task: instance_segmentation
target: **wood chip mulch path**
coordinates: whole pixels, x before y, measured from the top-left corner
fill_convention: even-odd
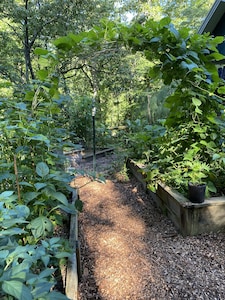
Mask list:
[[[225,233],[201,235],[193,237],[182,237],[176,230],[171,222],[155,206],[153,202],[134,178],[124,182],[116,179],[108,180],[104,183],[93,181],[88,177],[80,176],[73,182],[79,189],[80,198],[84,203],[84,209],[79,218],[79,235],[81,246],[82,278],[79,284],[79,300],[97,299],[108,300],[166,300],[201,299],[206,300],[225,299],[225,272],[224,268],[225,252]]]

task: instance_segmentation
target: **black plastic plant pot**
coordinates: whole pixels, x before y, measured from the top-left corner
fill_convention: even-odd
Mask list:
[[[205,199],[205,196],[206,184],[194,184],[190,182],[189,184],[188,182],[188,188],[189,200],[193,203],[203,203]]]

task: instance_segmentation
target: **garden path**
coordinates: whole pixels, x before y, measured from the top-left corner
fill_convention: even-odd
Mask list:
[[[127,299],[134,300],[205,299],[225,299],[225,274],[224,270],[225,242],[225,233],[211,234],[184,238],[177,232],[170,220],[161,214],[134,178],[129,179],[118,177],[107,179],[105,183],[90,180],[90,177],[80,176],[73,183],[79,190],[80,197],[84,204],[84,209],[79,218],[79,236],[81,244],[81,255],[83,275],[79,287],[79,300],[97,299],[106,300],[123,300]],[[97,162],[102,166],[107,178],[107,161]],[[108,170],[110,164],[113,160],[108,160]]]

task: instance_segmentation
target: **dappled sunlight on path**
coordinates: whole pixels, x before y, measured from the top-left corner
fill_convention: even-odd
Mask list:
[[[145,291],[150,281],[154,282],[156,274],[156,270],[152,268],[151,260],[147,254],[146,233],[146,224],[144,219],[140,217],[135,209],[129,201],[129,196],[136,196],[138,206],[147,204],[136,195],[136,189],[129,194],[124,191],[119,190],[114,182],[108,181],[104,184],[96,182],[91,182],[85,186],[88,178],[78,178],[76,181],[76,187],[82,186],[79,191],[81,199],[84,203],[84,212],[81,216],[81,230],[83,230],[84,239],[93,258],[93,272],[94,280],[98,289],[100,299],[113,299],[117,300],[132,299],[150,299],[150,292]],[[91,274],[90,266],[85,267],[85,275]],[[145,296],[142,296],[143,290]]]
[[[79,300],[165,300],[202,299],[206,300],[217,299],[225,299],[225,288],[224,284],[225,276],[224,267],[225,245],[225,237],[224,232],[213,234],[208,234],[190,237],[183,237],[178,233],[170,220],[161,213],[133,177],[128,182],[112,181],[108,180],[105,184],[91,181],[88,177],[81,177],[76,179],[76,184],[79,189],[80,196],[84,203],[84,212],[79,215],[79,235],[81,246],[83,276],[79,286]]]

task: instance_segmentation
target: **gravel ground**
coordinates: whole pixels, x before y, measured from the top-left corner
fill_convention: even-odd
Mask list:
[[[139,183],[133,178],[124,180],[119,177],[107,179],[105,183],[90,180],[90,177],[80,176],[73,183],[79,190],[80,197],[84,204],[84,209],[79,218],[79,233],[81,245],[82,277],[79,287],[79,300],[97,299],[108,300],[123,300],[127,299],[134,300],[154,299],[158,300],[177,299],[225,299],[225,277],[224,268],[225,246],[224,233],[201,235],[193,237],[182,237],[176,230],[171,221],[156,208],[153,201],[142,189]],[[98,165],[106,176],[115,157],[98,159]],[[81,165],[82,169],[91,168],[91,164]]]

